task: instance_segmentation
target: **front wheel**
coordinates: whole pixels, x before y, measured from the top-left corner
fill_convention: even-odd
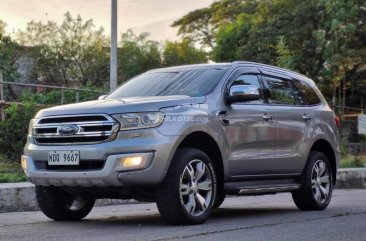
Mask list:
[[[36,186],[36,197],[40,208],[43,213],[48,217],[55,220],[60,221],[73,221],[80,220],[87,216],[93,208],[95,200],[73,195],[61,189],[56,187],[52,187]]]
[[[165,179],[158,189],[156,195],[156,200],[158,209],[163,218],[174,224],[199,224],[204,222],[208,217],[210,215],[216,194],[216,175],[212,163],[207,155],[203,152],[197,149],[191,148],[182,148],[177,150]]]
[[[331,167],[328,159],[323,153],[312,151],[309,155],[302,179],[301,188],[297,190],[292,193],[293,199],[297,207],[302,210],[323,210],[328,206],[331,199],[333,186],[333,179]]]
[[[224,193],[220,193],[222,194],[218,194],[216,198],[215,202],[213,206],[215,209],[219,208],[223,203],[226,197],[226,194]]]

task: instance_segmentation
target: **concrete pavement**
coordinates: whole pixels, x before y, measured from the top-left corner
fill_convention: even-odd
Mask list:
[[[30,183],[7,183],[1,184],[0,182],[0,213],[6,212],[27,211],[38,211],[39,209],[36,199],[35,194],[34,185]],[[337,179],[337,183],[335,188],[344,189],[366,188],[366,168],[344,168],[338,170]],[[96,206],[100,206],[116,204],[120,204],[135,203],[134,200],[118,200],[105,199],[97,201]]]
[[[293,203],[290,194],[282,194],[252,197],[240,197],[228,198],[220,209],[216,210],[207,222],[201,225],[193,226],[172,226],[163,222],[158,213],[155,204],[136,204],[101,207],[96,207],[85,220],[78,222],[55,222],[48,219],[40,212],[26,212],[4,213],[0,214],[0,241],[25,240],[29,241],[56,240],[75,241],[114,240],[219,240],[307,240],[327,240],[366,241],[366,189],[334,190],[333,200],[326,211],[312,212],[303,212],[298,210]]]

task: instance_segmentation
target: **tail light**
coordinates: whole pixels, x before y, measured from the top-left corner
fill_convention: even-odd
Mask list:
[[[335,116],[334,120],[336,125],[339,130],[340,128],[340,121],[338,116]]]

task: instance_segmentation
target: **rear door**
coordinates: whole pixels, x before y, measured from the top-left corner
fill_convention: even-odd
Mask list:
[[[301,172],[304,161],[308,157],[304,155],[304,150],[306,150],[306,142],[309,125],[311,118],[311,114],[309,109],[305,107],[304,102],[302,97],[295,87],[292,79],[284,75],[270,72],[262,71],[263,75],[263,81],[265,88],[266,96],[268,100],[268,104],[272,107],[276,114],[277,128],[277,139],[276,146],[277,154],[276,161],[272,163],[276,168],[275,173],[280,174],[292,174]]]

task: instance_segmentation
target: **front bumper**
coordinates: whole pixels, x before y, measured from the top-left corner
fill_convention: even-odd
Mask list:
[[[97,186],[101,187],[110,186],[144,186],[155,185],[163,180],[169,166],[173,154],[175,150],[175,145],[179,137],[177,136],[164,136],[154,129],[146,129],[144,130],[139,130],[120,132],[116,140],[114,141],[91,145],[43,146],[37,145],[33,142],[33,138],[29,136],[22,158],[26,167],[25,172],[29,180],[36,185],[47,186],[75,186],[88,187]],[[64,170],[46,170],[37,168],[36,162],[47,162],[48,152],[55,150],[78,150],[80,153],[80,161],[86,160],[90,161],[97,160],[105,160],[104,168],[98,170],[74,170],[70,171]],[[144,167],[137,170],[125,170],[121,169],[120,162],[120,158],[138,155],[148,155],[148,162]]]

